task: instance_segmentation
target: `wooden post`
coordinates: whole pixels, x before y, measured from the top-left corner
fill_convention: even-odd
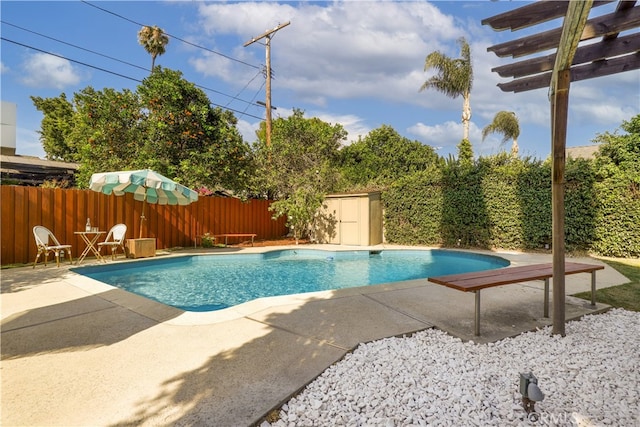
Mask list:
[[[271,57],[270,53],[271,41],[271,33],[265,37],[266,65],[266,86],[265,90],[266,94],[265,100],[266,112],[266,144],[269,148],[271,144],[272,122],[271,101]]]
[[[565,154],[570,80],[570,69],[557,72],[557,83],[551,99],[552,143],[552,236],[553,268],[553,321],[552,334],[565,336],[565,267],[564,263],[565,253],[565,238],[564,221],[565,213],[564,198]]]
[[[570,68],[591,8],[593,0],[569,2],[562,29],[551,80],[550,90],[552,133],[552,229],[553,259],[553,309],[552,334],[565,336],[565,243],[565,234],[564,219],[565,215],[564,196],[564,187],[566,139],[568,116],[569,90],[571,78]]]
[[[266,144],[269,148],[271,141],[272,122],[271,101],[271,62],[270,58],[271,42],[272,35],[279,30],[290,24],[290,21],[283,24],[280,24],[273,29],[251,39],[243,45],[245,47],[265,37],[266,57],[266,95],[265,99],[266,113]]]

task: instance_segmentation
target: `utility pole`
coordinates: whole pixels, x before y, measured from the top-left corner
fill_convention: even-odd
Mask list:
[[[271,69],[270,46],[271,39],[274,33],[290,24],[290,20],[284,24],[280,24],[271,30],[268,30],[264,33],[250,40],[243,45],[245,47],[265,37],[266,57],[266,97],[265,101],[266,113],[266,143],[269,147],[271,143],[272,110],[271,105]]]

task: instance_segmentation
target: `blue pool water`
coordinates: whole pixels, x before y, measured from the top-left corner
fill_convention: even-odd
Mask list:
[[[490,269],[508,266],[509,262],[499,257],[442,250],[410,250],[356,251],[292,250],[288,249],[268,252],[260,254],[202,255],[150,260],[113,265],[80,267],[73,271],[105,283],[187,311],[213,311],[229,307],[262,297],[294,294],[378,284]]]

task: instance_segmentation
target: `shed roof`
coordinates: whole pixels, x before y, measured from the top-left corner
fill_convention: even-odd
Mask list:
[[[568,158],[570,157],[574,159],[594,159],[596,154],[599,150],[600,146],[598,145],[590,145],[588,146],[584,146],[570,147],[566,148],[566,157]]]

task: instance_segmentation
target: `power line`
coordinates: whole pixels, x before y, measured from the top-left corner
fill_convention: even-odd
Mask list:
[[[0,21],[2,23],[45,38],[85,51],[146,71],[146,68],[88,49],[36,32],[5,21]],[[230,98],[229,103],[235,100],[248,104],[243,113],[218,104],[212,103],[213,104],[232,111],[252,117],[260,119],[259,117],[246,113],[246,109],[251,105],[255,105],[253,101],[247,101],[243,100],[238,97],[242,90],[235,96],[227,94],[223,92],[194,83],[196,87]],[[261,67],[233,58],[221,53],[193,43],[167,33],[164,34],[184,43],[195,47],[221,56],[225,58],[260,70]],[[143,24],[135,21],[122,15],[116,13],[95,5],[87,1],[81,0],[85,4],[139,26],[146,26]],[[76,63],[139,82],[140,80],[81,62],[76,60],[69,60]],[[65,59],[67,58],[30,46],[22,45],[38,51]],[[255,75],[245,86],[245,88],[255,79]],[[19,44],[21,43],[13,42]]]
[[[42,34],[8,22],[0,19],[1,23],[17,28],[26,32],[28,32],[75,48],[92,53],[99,56],[104,57],[145,71],[149,71],[147,68],[118,59],[86,48],[63,41],[59,39]],[[249,105],[253,105],[253,101],[247,101],[240,99],[237,95],[233,96],[217,90],[200,85],[194,83],[197,87],[231,98],[230,102],[234,100],[243,102]],[[249,83],[255,79],[254,77]],[[47,52],[41,51],[47,53]]]
[[[183,43],[223,57],[227,59],[250,67],[264,71],[264,67],[254,65],[208,48],[188,41],[164,31],[163,31],[166,35]],[[81,2],[87,5],[131,23],[143,27],[148,25],[141,23],[127,17],[91,3],[85,0],[81,0]],[[207,89],[212,91],[231,98],[231,100],[238,100],[246,103],[253,106],[253,102],[244,101],[235,96],[228,95],[212,89]],[[245,89],[255,78],[254,76],[245,86]]]
[[[53,56],[81,65],[120,77],[140,83],[142,83],[142,80],[128,76],[80,61],[50,52],[3,37],[0,37],[1,40],[30,49]],[[262,121],[262,117],[255,116],[251,114],[223,106],[210,101],[210,104],[242,115],[245,115]],[[195,86],[212,91],[222,93],[213,89],[194,84]],[[250,104],[250,102],[241,100],[243,102]],[[222,94],[226,96],[230,95]]]
[[[57,42],[78,49],[103,57],[146,71],[149,69],[117,58],[116,58],[76,45],[64,41],[59,39],[42,34],[32,30],[27,29],[0,19],[0,23],[17,28],[23,31],[31,33]]]
[[[172,38],[197,48],[202,49],[209,52],[223,57],[227,59],[256,69],[260,69],[261,67],[246,62],[229,56],[200,45],[191,42],[180,38],[169,33],[163,31],[166,35]],[[81,0],[82,3],[100,10],[139,26],[143,27],[148,25],[140,23],[121,15],[103,8],[95,5],[84,0]]]
[[[53,56],[88,67],[127,79],[138,82],[143,82],[141,80],[128,76],[108,70],[79,61],[75,60],[50,52],[28,45],[12,40],[8,39],[4,37],[0,37],[1,40],[9,42],[26,48],[34,50]]]
[[[262,90],[265,84],[265,82],[263,82],[261,86],[257,90],[255,94],[254,94],[252,98],[252,102],[254,102],[258,95]],[[244,111],[247,111],[249,105],[247,105]],[[261,104],[260,103],[260,101],[256,101],[256,104]],[[255,104],[251,104],[254,105],[256,105]]]
[[[255,80],[258,75],[260,75],[260,72],[258,72],[253,78],[249,80],[245,86],[240,90],[236,96],[238,96]],[[255,100],[255,94],[252,100],[252,103],[254,98]],[[262,85],[261,87],[259,90],[263,89],[262,88]],[[229,105],[229,103],[226,104]],[[263,84],[264,86],[264,83]]]

